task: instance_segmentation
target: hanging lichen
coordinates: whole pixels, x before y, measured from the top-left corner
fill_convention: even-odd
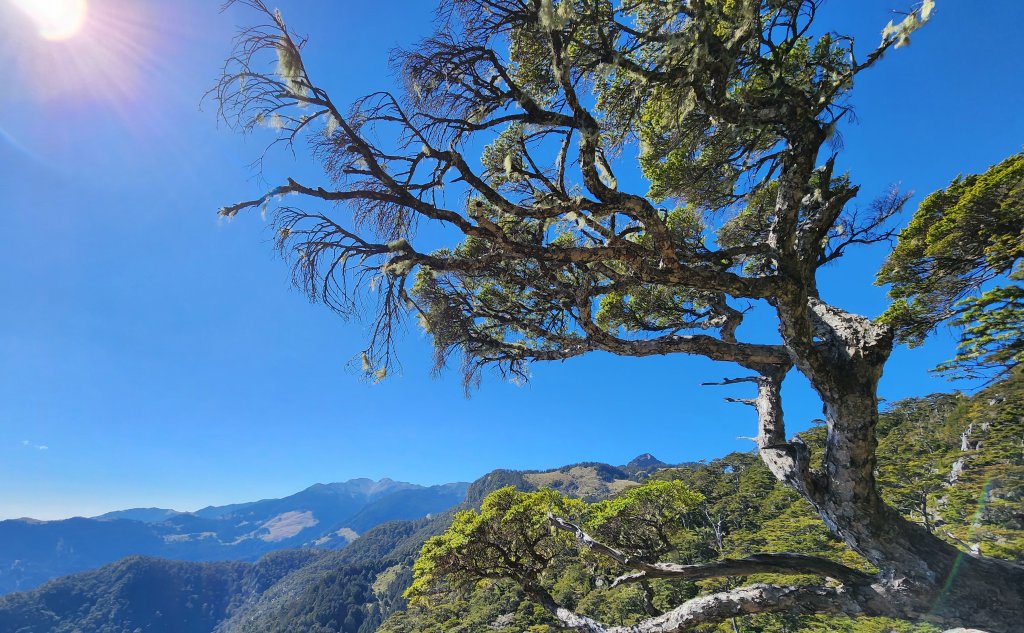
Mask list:
[[[275,48],[277,59],[276,73],[285,84],[290,94],[304,97],[308,95],[308,89],[305,79],[300,55],[290,40],[283,36],[278,39]]]

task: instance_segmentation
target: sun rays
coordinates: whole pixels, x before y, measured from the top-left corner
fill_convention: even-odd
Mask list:
[[[25,91],[23,97],[41,104],[55,100],[74,103],[105,102],[120,108],[137,101],[146,90],[146,79],[160,76],[160,51],[167,47],[155,8],[126,0],[0,0],[0,8],[21,24],[8,23],[9,30],[3,29],[6,40],[1,47],[6,49],[20,83]]]
[[[183,141],[181,126],[194,120],[202,93],[208,88],[204,77],[195,71],[204,45],[213,39],[206,29],[227,30],[226,26],[210,25],[210,16],[217,17],[216,6],[204,13],[196,12],[191,2],[175,3],[140,2],[136,0],[87,0],[87,14],[73,35],[56,36],[72,30],[70,17],[64,27],[55,16],[50,23],[34,19],[22,6],[42,0],[0,0],[0,64],[7,88],[0,97],[0,156],[72,175],[84,159],[92,166],[115,164],[130,152],[138,155],[159,146],[163,165],[173,164],[186,170],[196,150],[195,144]],[[208,68],[219,62],[219,56],[210,58]]]

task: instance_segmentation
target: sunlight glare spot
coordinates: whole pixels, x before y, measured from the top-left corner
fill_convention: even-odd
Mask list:
[[[78,33],[85,23],[87,12],[86,0],[12,0],[13,4],[30,17],[35,24],[40,36],[45,39],[53,41],[59,41],[69,39]]]

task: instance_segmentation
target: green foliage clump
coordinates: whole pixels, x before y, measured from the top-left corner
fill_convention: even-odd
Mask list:
[[[415,580],[406,595],[414,601],[425,602],[439,584],[464,587],[485,579],[510,578],[525,584],[539,583],[554,556],[566,548],[571,537],[552,530],[547,519],[549,512],[570,520],[579,520],[585,508],[585,502],[564,497],[551,489],[526,494],[511,487],[504,487],[486,497],[479,512],[470,510],[456,514],[453,523],[444,534],[428,540],[414,566]]]
[[[628,555],[653,562],[675,549],[675,543],[687,529],[685,520],[703,500],[703,495],[692,490],[679,481],[652,481],[643,485],[631,488],[611,499],[592,504],[588,509],[586,525],[600,541],[614,546]]]
[[[1024,347],[1020,335],[1024,322],[1024,291],[1019,284],[1024,277],[1024,154],[1016,154],[983,173],[955,179],[947,188],[933,193],[923,201],[908,226],[899,236],[899,243],[878,274],[876,284],[892,284],[889,293],[895,302],[880,318],[894,327],[899,339],[916,346],[939,324],[948,320],[963,328],[962,342],[955,359],[940,366],[941,370],[960,370],[967,374],[979,374],[994,367],[1004,376],[1024,358]],[[1002,285],[990,288],[985,285],[1004,277]]]

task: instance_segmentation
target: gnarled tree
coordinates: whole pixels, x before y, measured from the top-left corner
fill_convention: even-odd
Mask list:
[[[814,30],[820,0],[441,0],[437,34],[394,56],[405,83],[400,90],[369,95],[343,111],[303,62],[301,41],[260,0],[237,0],[260,11],[266,23],[244,31],[214,93],[225,119],[245,129],[270,124],[288,144],[305,137],[331,179],[329,186],[288,180],[259,198],[222,208],[223,216],[272,205],[282,251],[292,254],[296,281],[312,297],[347,315],[356,312],[360,296],[378,301],[363,369],[380,379],[393,363],[392,344],[396,323],[413,313],[434,339],[438,367],[457,357],[469,385],[488,367],[521,378],[532,361],[568,359],[597,349],[625,356],[695,354],[741,366],[756,389],[757,447],[771,472],[809,501],[832,531],[879,569],[871,576],[805,557],[768,553],[746,561],[685,570],[637,561],[637,573],[704,577],[790,570],[834,579],[819,586],[751,586],[696,598],[629,630],[667,632],[741,613],[799,610],[888,616],[1008,632],[1024,621],[1024,567],[965,553],[904,518],[880,499],[875,480],[876,387],[894,340],[890,327],[828,304],[819,297],[816,272],[851,246],[890,238],[886,223],[908,199],[895,190],[859,211],[850,205],[859,188],[835,169],[836,151],[829,141],[850,111],[846,99],[856,76],[905,43],[933,10],[929,0],[884,29],[881,43],[862,55],[848,36]],[[806,376],[824,404],[827,446],[814,462],[804,444],[786,438],[781,383],[793,368]],[[751,304],[776,317],[781,343],[741,340],[738,329]],[[649,192],[626,191],[624,149],[639,147],[639,168],[650,183]],[[419,247],[417,227],[426,221],[445,227],[452,246],[438,250]],[[590,631],[613,630],[546,600],[541,603],[568,626]],[[579,539],[601,553],[615,553],[580,530]],[[283,194],[297,194],[310,204],[281,205]]]

